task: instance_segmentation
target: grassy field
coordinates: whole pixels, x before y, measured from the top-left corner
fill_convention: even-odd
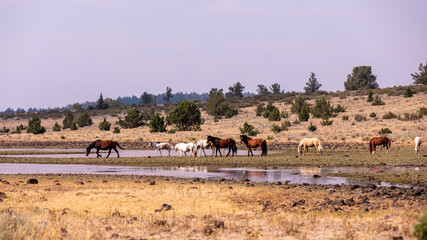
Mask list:
[[[413,227],[420,215],[427,210],[426,193],[410,189],[334,186],[276,185],[257,183],[253,186],[239,182],[227,181],[199,181],[187,179],[174,179],[121,176],[73,175],[0,175],[2,180],[0,198],[0,239],[104,239],[108,238],[131,239],[201,239],[206,238],[227,239],[389,239],[395,237],[412,238]],[[25,184],[30,177],[38,180],[38,184]]]

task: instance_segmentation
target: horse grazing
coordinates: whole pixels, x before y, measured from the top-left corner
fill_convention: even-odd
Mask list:
[[[370,151],[373,155],[376,151],[376,146],[378,145],[382,145],[381,151],[385,146],[387,148],[387,152],[385,153],[388,153],[391,148],[391,141],[388,137],[384,136],[379,136],[381,137],[375,137],[371,138],[369,143]]]
[[[186,152],[192,152],[192,156],[195,157],[196,157],[197,153],[198,152],[193,150],[196,149],[196,144],[191,142],[189,143],[180,143],[176,144],[174,148],[175,148],[175,152],[179,150],[180,151],[180,155],[181,157],[183,152],[186,157]]]
[[[88,156],[92,148],[94,148],[98,151],[96,151],[97,157],[103,157],[99,154],[99,150],[109,150],[108,154],[106,158],[108,158],[111,152],[111,148],[112,149],[117,153],[119,159],[119,153],[116,148],[116,146],[123,150],[124,150],[119,144],[118,142],[109,140],[97,140],[93,142],[86,148],[86,156]]]
[[[172,144],[165,142],[161,142],[153,141],[149,143],[148,147],[155,147],[156,149],[154,156],[155,156],[158,150],[161,156],[162,156],[161,149],[166,149],[168,151],[168,155],[170,158],[170,152],[173,147]]]
[[[265,140],[261,138],[259,138],[253,139],[245,135],[240,135],[241,142],[244,142],[246,145],[248,149],[248,157],[250,153],[252,157],[253,155],[252,148],[262,147],[261,148],[262,151],[261,156],[266,156],[267,154],[267,144]]]
[[[317,138],[306,138],[302,139],[298,146],[298,153],[301,157],[305,151],[306,152],[308,153],[308,147],[315,147],[317,151],[316,155],[321,155],[323,151],[323,147],[319,139]]]
[[[421,137],[417,136],[417,138],[416,136],[414,140],[415,144],[415,153],[418,154],[420,153],[421,149],[422,140]]]
[[[196,153],[198,154],[198,157],[200,157],[202,150],[204,154],[206,156],[207,156],[204,149],[210,147],[213,149],[214,147],[212,143],[211,142],[207,142],[207,140],[200,140],[196,145],[194,151],[198,151],[198,149],[200,149],[200,153]],[[214,152],[212,149],[212,155],[210,156],[213,156]]]
[[[216,137],[211,136],[207,136],[207,142],[208,142],[212,143],[216,150],[215,151],[215,157],[219,151],[221,158],[222,156],[222,154],[220,148],[229,148],[229,150],[226,156],[229,156],[230,152],[232,152],[232,156],[234,156],[235,152],[237,155],[236,141],[230,138],[225,139],[221,139]]]

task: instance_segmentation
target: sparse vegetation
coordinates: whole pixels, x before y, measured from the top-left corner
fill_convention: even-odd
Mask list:
[[[413,96],[413,92],[411,88],[409,87],[407,88],[406,89],[404,95],[404,97],[408,98]]]
[[[316,126],[311,123],[313,122],[310,122],[309,126],[308,124],[308,130],[312,132],[316,131],[317,129],[317,127]]]
[[[363,88],[374,89],[379,87],[377,82],[376,81],[376,77],[372,72],[371,66],[358,66],[353,68],[353,72],[352,73],[347,75],[347,80],[344,84],[345,89],[348,90],[357,90],[361,88]]]
[[[136,128],[145,124],[143,117],[144,119],[144,117],[141,111],[135,107],[133,108],[127,112],[127,114],[124,119],[125,120],[120,119],[117,123],[120,127],[125,128]]]
[[[56,121],[55,123],[52,130],[56,132],[57,132],[61,131],[61,127]]]
[[[102,123],[101,121],[100,124],[99,123],[98,128],[102,131],[110,131],[111,123],[108,122],[104,116]]]
[[[161,116],[157,113],[155,114],[154,114],[149,124],[150,130],[150,132],[166,132],[166,128],[165,117]]]
[[[202,123],[201,113],[199,109],[195,103],[187,100],[182,100],[184,101],[179,102],[178,106],[173,110],[169,112],[166,118],[168,125],[172,124],[176,126],[178,130],[182,131],[193,130],[197,130],[203,122]]]
[[[206,110],[209,115],[213,116],[217,119],[221,119],[222,117],[229,118],[230,118],[237,115],[238,113],[238,108],[229,106],[225,101],[224,95],[222,91],[224,91],[222,89],[218,90],[214,88],[210,90],[209,97],[209,98],[206,103]]]
[[[348,121],[349,120],[349,116],[348,115],[344,115],[343,117],[342,115],[342,120],[344,121]]]
[[[370,115],[370,117],[374,118],[375,116],[376,118],[376,113],[374,112],[373,111]]]
[[[381,119],[392,119],[397,118],[397,115],[393,113],[390,111],[381,117],[383,118]]]
[[[116,126],[113,130],[113,133],[117,133],[116,134],[120,133],[121,129],[120,128]]]
[[[326,119],[322,119],[321,124],[323,126],[325,126],[332,125],[333,121],[334,120],[329,120],[329,118],[324,118]]]
[[[373,106],[381,105],[385,105],[385,101],[384,103],[378,95],[376,95],[372,103]]]
[[[46,130],[45,127],[41,126],[41,121],[38,116],[33,116],[31,120],[29,120],[27,129],[27,133],[40,134],[42,134],[47,131]]]
[[[393,132],[388,128],[381,128],[378,132],[378,134],[383,135],[390,134]]]
[[[339,103],[336,108],[334,110],[335,113],[346,112],[346,109],[348,108],[341,106]]]
[[[357,122],[366,121],[366,117],[359,114],[356,114],[354,117],[354,118]]]
[[[311,112],[313,116],[313,117],[318,118],[327,119],[333,116],[334,112],[334,110],[333,105],[332,107],[329,100],[328,102],[324,96],[321,97],[321,98],[315,101],[315,105],[311,108]]]
[[[80,114],[77,119],[76,121],[79,127],[91,126],[93,123],[93,122],[90,116],[87,112]]]
[[[71,127],[71,126],[74,121],[74,115],[72,111],[67,111],[65,116],[63,120],[63,129],[66,129]]]
[[[368,97],[367,98],[367,102],[373,102],[373,94],[372,90],[369,90]]]
[[[259,133],[258,130],[255,130],[254,126],[249,124],[246,122],[244,123],[242,128],[240,127],[239,127],[241,134],[248,134],[250,136],[255,136]]]
[[[414,236],[418,238],[416,239],[423,240],[427,239],[427,214],[425,214],[419,219],[419,223],[414,227]]]
[[[276,125],[275,122],[272,126],[271,130],[275,133],[278,133],[282,131],[281,127],[278,125]]]

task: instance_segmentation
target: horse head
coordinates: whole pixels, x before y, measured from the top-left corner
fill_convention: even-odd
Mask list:
[[[86,150],[86,156],[88,156],[90,152],[91,148],[89,147],[87,147]]]

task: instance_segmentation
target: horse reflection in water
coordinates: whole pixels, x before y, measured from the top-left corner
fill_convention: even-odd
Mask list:
[[[300,174],[303,176],[309,176],[320,175],[321,173],[321,168],[319,167],[299,167],[298,169]]]

